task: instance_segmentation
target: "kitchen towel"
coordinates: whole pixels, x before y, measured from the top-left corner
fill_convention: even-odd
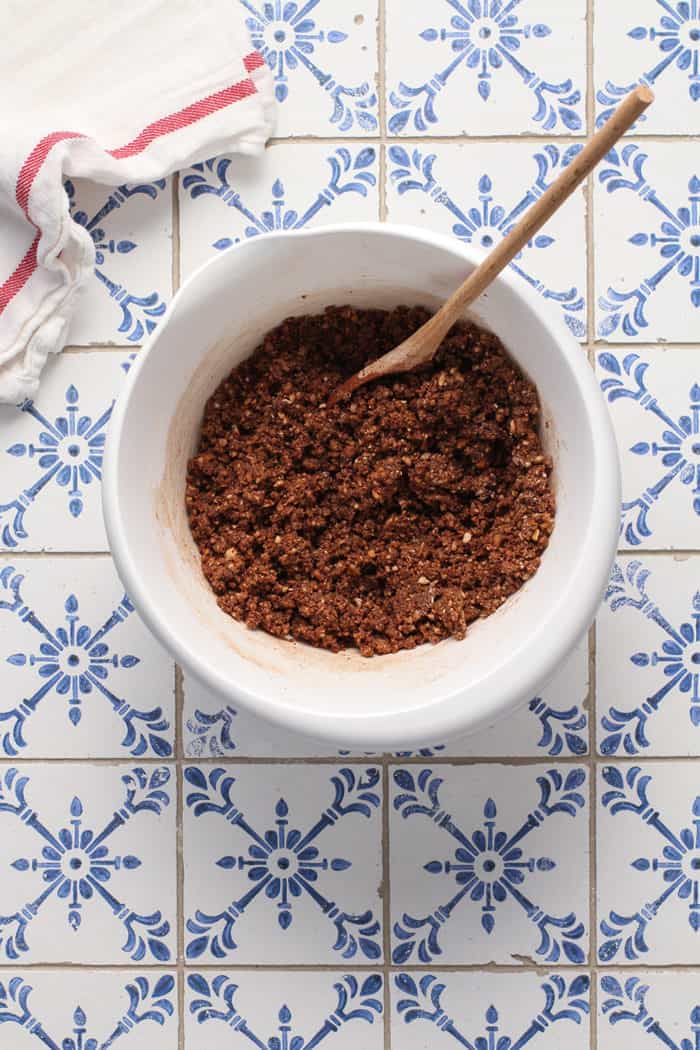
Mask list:
[[[257,153],[263,150],[273,122],[272,74],[250,41],[240,0],[95,0],[5,0],[0,52],[4,92],[0,104],[0,378],[0,402],[19,403],[35,394],[47,354],[62,350],[78,296],[94,264],[94,246],[90,234],[70,217],[64,178],[86,178],[113,186],[159,179],[176,170],[219,153]]]

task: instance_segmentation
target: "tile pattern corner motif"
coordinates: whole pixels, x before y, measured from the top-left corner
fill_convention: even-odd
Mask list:
[[[441,0],[429,9],[424,4],[388,0],[388,130],[391,135],[468,134],[470,125],[485,134],[532,132],[580,135],[585,123],[584,102],[585,34],[581,33],[586,6],[575,0],[566,6],[517,0]],[[464,126],[469,113],[471,124]],[[566,75],[573,66],[574,75]]]
[[[318,0],[297,3],[286,0],[238,0],[244,10],[253,46],[259,51],[274,76],[275,98],[279,106],[277,132],[322,134],[332,136],[344,133],[376,135],[379,130],[378,103],[373,62],[376,56],[370,52],[371,33],[377,16],[377,4],[360,0],[351,5]],[[349,6],[355,15],[348,20]],[[360,71],[364,72],[366,79],[359,80]],[[293,119],[288,112],[292,108]]]
[[[31,971],[25,976],[20,974],[0,975],[0,1024],[8,1026],[2,1031],[3,1045],[10,1050],[15,1046],[13,1032],[23,1031],[51,1050],[96,1050],[113,1046],[120,1040],[128,1038],[130,1048],[166,1046],[152,1031],[160,1029],[169,1040],[173,1039],[177,1006],[174,976],[169,973],[137,976],[128,981],[117,974],[90,974],[87,980],[83,976],[79,990],[60,977],[43,972]],[[55,983],[63,986],[61,990],[68,1001],[79,998],[81,1003],[73,1007],[66,1027],[59,1028],[55,1017],[47,1018],[47,1013],[56,1014],[55,1005],[46,994],[47,987],[54,988]]]

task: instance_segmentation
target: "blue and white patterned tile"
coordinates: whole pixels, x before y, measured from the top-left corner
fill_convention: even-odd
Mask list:
[[[389,134],[421,135],[584,134],[585,124],[586,62],[586,0],[507,0],[437,0],[429,5],[417,0],[387,0],[387,113]]]
[[[613,113],[624,96],[637,84],[651,85],[656,97],[654,104],[636,126],[637,134],[698,134],[700,130],[700,5],[697,0],[635,0],[635,4],[613,3],[596,0],[594,15],[595,38],[594,49],[597,123],[601,123]]]
[[[261,157],[218,157],[183,171],[180,183],[181,274],[183,278],[216,253],[249,238],[270,232],[289,231],[338,222],[377,220],[379,212],[377,184],[378,174],[378,146],[315,144],[271,146]]]
[[[390,781],[392,960],[394,964],[442,965],[527,963],[542,966],[585,963],[588,947],[588,903],[589,838],[587,770],[576,766],[444,766],[434,769],[416,766],[391,768]]]
[[[308,0],[304,4],[281,0],[239,0],[245,14],[253,45],[262,55],[273,74],[276,100],[275,136],[282,137],[305,135],[335,137],[343,133],[354,135],[379,135],[377,84],[377,28],[378,0]]]
[[[648,763],[598,767],[597,857],[598,960],[609,965],[638,965],[697,964],[700,959],[700,786],[697,769],[690,763]]]
[[[103,551],[108,548],[102,517],[100,484],[106,433],[115,398],[121,387],[129,362],[129,355],[122,353],[90,352],[62,355],[47,362],[37,397],[18,408],[0,405],[0,550],[41,551]]]
[[[609,405],[621,457],[623,497],[620,546],[627,549],[691,549],[697,546],[700,533],[700,355],[696,349],[641,349],[630,352],[611,350],[597,354],[597,371],[601,386]]]
[[[700,340],[700,183],[696,146],[689,142],[630,142],[609,152],[594,181],[595,231],[596,335],[601,340],[616,342],[695,342]]]
[[[67,340],[68,345],[110,344],[126,345],[143,343],[164,313],[172,292],[172,183],[169,178],[150,183],[123,185],[113,188],[82,180],[66,181],[73,219],[88,230],[96,247],[94,277],[88,282],[70,325]]]
[[[590,979],[587,975],[571,973],[549,975],[475,972],[459,973],[442,971],[438,974],[413,972],[394,974],[392,980],[392,1044],[404,1050],[437,1050],[457,1045],[479,1050],[506,1050],[527,1045],[536,1050],[589,1050]]]
[[[310,1050],[322,1044],[330,1050],[380,1050],[384,1047],[383,1006],[383,979],[381,974],[366,971],[355,974],[329,971],[304,972],[284,971],[271,972],[239,970],[227,973],[213,969],[204,973],[188,972],[186,976],[185,1027],[185,1050],[240,1050],[251,1045],[272,1050]]]
[[[589,689],[588,646],[585,640],[561,667],[555,676],[528,704],[494,726],[448,744],[433,744],[412,752],[398,752],[396,757],[468,756],[493,757],[581,756],[588,752],[588,724],[587,701]],[[339,752],[331,747],[267,723],[216,697],[200,683],[184,675],[183,740],[185,755],[190,758],[262,757],[274,758],[332,757]],[[350,750],[339,754],[353,754]]]
[[[79,973],[57,970],[0,970],[0,1044],[4,1050],[25,1050],[38,1044],[52,1050],[97,1050],[118,1045],[126,1050],[171,1050],[177,1043],[177,994],[173,974],[155,972],[137,975],[132,971],[99,972],[83,970]]]
[[[0,754],[7,758],[167,758],[173,754],[174,692],[174,664],[143,625],[108,558],[19,558],[0,561]]]
[[[188,966],[203,962],[246,964],[340,964],[344,959],[370,965],[381,960],[381,771],[374,767],[245,765],[234,767],[184,767],[184,860],[185,956]]]
[[[700,556],[677,559],[667,557],[640,559],[619,556],[597,622],[597,681],[598,751],[607,757],[618,755],[647,756],[700,755]]]
[[[700,1044],[700,993],[697,973],[646,970],[636,975],[619,971],[601,976],[598,994],[598,1050],[627,1050],[639,1040],[649,1050],[664,1048],[668,1050],[696,1050]]]
[[[468,144],[430,144],[424,146],[390,145],[387,154],[387,204],[389,221],[416,225],[452,235],[484,255],[513,228],[524,211],[541,195],[582,147],[517,142],[481,144],[477,150]],[[538,235],[511,264],[512,270],[558,312],[577,339],[586,338],[586,306],[585,199],[581,190],[550,221],[545,234]]]
[[[0,959],[10,963],[163,964],[173,960],[175,949],[175,826],[174,771],[167,766],[92,766],[66,763],[57,765],[25,764],[20,769],[7,765],[0,768]]]

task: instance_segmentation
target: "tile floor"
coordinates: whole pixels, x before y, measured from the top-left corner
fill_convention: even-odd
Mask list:
[[[274,70],[278,112],[277,137],[261,160],[218,157],[163,182],[111,189],[69,184],[74,217],[92,231],[96,273],[71,330],[71,350],[50,363],[35,403],[0,413],[0,1046],[4,1050],[96,1050],[117,1044],[137,1050],[231,1050],[250,1045],[276,1050],[470,1047],[487,1050],[521,1047],[609,1050],[640,1045],[692,1050],[700,1046],[700,222],[700,7],[698,0],[433,0],[310,0],[304,4],[236,0],[246,9],[251,36]],[[375,218],[435,228],[484,250],[497,241],[634,83],[652,83],[658,103],[555,222],[513,264],[517,273],[560,314],[595,366],[618,435],[623,472],[620,554],[594,629],[549,685],[507,721],[465,741],[427,741],[419,753],[384,756],[331,754],[221,703],[179,671],[146,631],[112,568],[100,512],[100,469],[111,409],[130,364],[181,281],[206,258],[251,236],[323,223]]]

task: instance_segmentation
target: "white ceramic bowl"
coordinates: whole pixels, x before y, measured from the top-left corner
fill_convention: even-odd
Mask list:
[[[352,650],[337,655],[249,630],[220,611],[201,572],[184,511],[184,482],[187,458],[194,452],[205,401],[233,366],[252,352],[266,332],[288,315],[318,312],[331,303],[390,308],[404,303],[437,307],[474,267],[476,256],[453,240],[413,228],[375,224],[360,224],[257,237],[217,256],[189,277],[132,369],[111,421],[103,484],[105,521],[118,571],[143,620],[184,667],[224,700],[273,722],[338,747],[393,750],[437,744],[493,722],[532,697],[584,634],[593,618],[607,580],[616,545],[619,517],[619,474],[616,446],[605,406],[584,353],[549,306],[510,274],[500,277],[470,315],[499,335],[512,355],[538,387],[545,417],[544,438],[555,463],[557,510],[554,532],[537,574],[495,614],[471,626],[466,638],[368,660]]]

